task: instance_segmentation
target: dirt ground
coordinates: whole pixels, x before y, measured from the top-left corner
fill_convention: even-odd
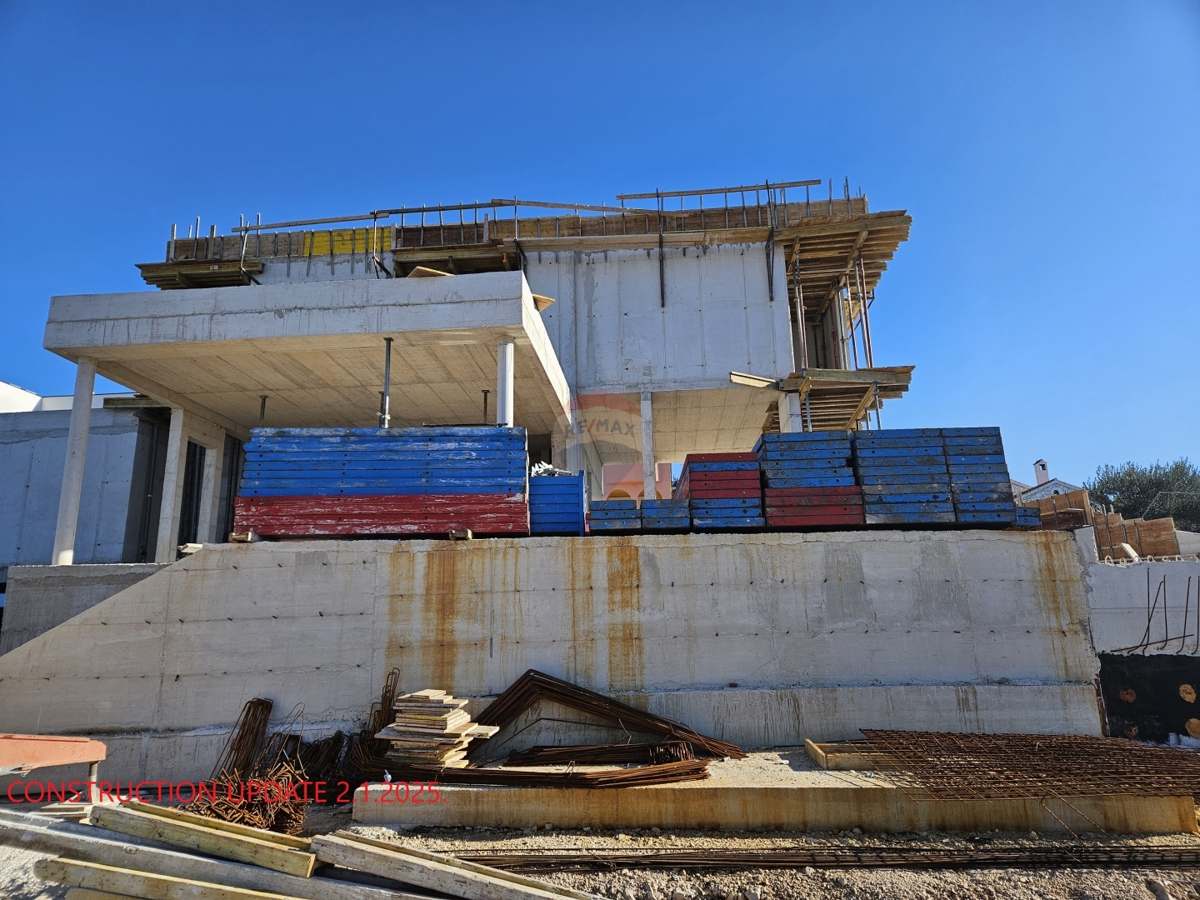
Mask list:
[[[733,871],[626,869],[601,873],[563,873],[535,876],[548,881],[617,900],[912,900],[970,898],[1028,900],[1150,900],[1200,898],[1200,869],[977,869],[946,871],[910,869],[806,869],[782,870],[749,869]],[[481,853],[493,850],[554,851],[618,850],[624,852],[697,849],[863,848],[873,846],[927,847],[940,849],[973,847],[1068,846],[1081,839],[1097,845],[1200,847],[1200,835],[1138,837],[1037,835],[1030,833],[861,835],[850,832],[837,833],[668,831],[639,829],[622,831],[553,828],[552,822],[534,829],[445,828],[404,831],[382,827],[353,825],[348,807],[313,807],[306,825],[306,833],[325,833],[343,828],[381,839],[401,841],[437,853]],[[16,900],[56,900],[65,896],[66,888],[40,881],[32,873],[38,853],[0,847],[0,897]]]

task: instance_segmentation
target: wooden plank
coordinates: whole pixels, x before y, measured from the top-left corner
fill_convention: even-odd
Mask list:
[[[541,891],[549,891],[559,896],[579,900],[597,900],[595,895],[565,887],[554,885],[516,873],[512,873],[445,855],[437,854],[417,848],[404,846],[402,851],[408,855],[431,862],[440,863],[482,876],[500,878],[507,881]],[[384,849],[399,849],[396,844],[348,832],[338,832],[337,836],[343,837],[356,842]]]
[[[66,895],[66,900],[128,900],[127,895],[122,895],[83,888],[71,888]]]
[[[234,834],[266,841],[291,849],[309,852],[311,848],[311,839],[289,835],[206,817],[177,807],[168,807],[136,801],[122,805],[123,807],[147,814]]]
[[[316,860],[315,854],[295,850],[264,840],[236,835],[209,827],[161,818],[124,807],[98,807],[92,811],[92,823],[109,830],[209,854],[217,857],[260,866],[276,871],[303,877],[311,876]]]
[[[154,900],[260,900],[295,900],[286,895],[232,887],[163,875],[155,874],[65,858],[37,860],[34,868],[36,876],[46,880],[76,887],[131,897],[150,898]]]
[[[88,825],[80,825],[0,810],[0,844],[18,846],[50,855],[61,855],[97,863],[154,872],[181,878],[283,894],[311,900],[424,900],[416,895],[320,877],[302,878],[255,866],[198,856],[145,844],[141,839],[129,838]]]
[[[510,874],[480,866],[468,869],[432,854],[415,855],[398,846],[378,846],[341,833],[333,835],[318,836],[313,839],[313,847],[321,862],[358,870],[469,900],[546,900],[568,896],[552,885],[530,886],[527,879],[516,881]]]

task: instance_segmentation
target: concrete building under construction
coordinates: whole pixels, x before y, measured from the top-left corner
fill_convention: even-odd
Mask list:
[[[357,217],[243,225],[227,234],[172,231],[164,260],[138,266],[151,291],[52,298],[44,346],[77,364],[50,557],[11,559],[0,671],[0,729],[103,736],[114,778],[181,778],[207,774],[246,699],[269,696],[281,712],[303,703],[306,734],[356,729],[392,667],[408,689],[436,686],[481,704],[534,667],[751,748],[856,737],[861,727],[1103,734],[1107,718],[1096,688],[1101,654],[1138,646],[1145,620],[1145,579],[1200,580],[1196,561],[1113,566],[1100,560],[1084,531],[877,528],[818,531],[503,537],[465,541],[324,539],[228,543],[243,446],[255,428],[358,428],[495,424],[527,429],[529,460],[585,474],[589,496],[604,497],[604,466],[641,466],[644,497],[662,496],[662,467],[696,453],[745,453],[766,433],[875,431],[910,385],[912,364],[879,365],[869,317],[883,276],[912,224],[904,210],[871,212],[866,198],[806,181],[620,196],[614,206],[513,201],[370,211]],[[125,490],[140,499],[120,522],[122,555],[101,559],[81,544],[87,468],[98,444],[92,396],[96,373],[137,392],[122,401],[160,424]],[[887,361],[906,362],[884,335]]]

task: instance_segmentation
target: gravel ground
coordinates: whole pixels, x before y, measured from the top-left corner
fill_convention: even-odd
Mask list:
[[[606,873],[563,873],[533,876],[617,900],[809,900],[863,900],[945,898],[991,898],[1084,900],[1200,897],[1200,870],[1098,869],[1045,870],[1029,869],[983,869],[948,871],[807,868],[787,870],[750,869],[734,871],[627,869]],[[857,835],[853,833],[726,832],[630,830],[624,832],[545,829],[425,829],[403,832],[387,828],[350,825],[351,830],[380,839],[402,841],[427,850],[446,853],[520,849],[529,851],[612,850],[634,853],[640,850],[731,849],[758,850],[811,847],[852,849],[873,846],[927,847],[940,849],[977,847],[1070,846],[1075,838],[1012,833],[962,834]],[[1095,836],[1086,840],[1099,845],[1200,847],[1200,835],[1175,835],[1142,838]]]
[[[731,871],[628,869],[603,873],[559,873],[534,877],[617,900],[896,900],[933,900],[967,898],[1030,900],[1151,900],[1200,898],[1200,870],[1140,869],[983,869],[948,871],[810,868],[795,870],[750,869]],[[426,850],[447,853],[481,853],[496,850],[548,851],[611,850],[632,853],[642,850],[728,849],[761,850],[810,847],[851,849],[872,846],[930,847],[939,849],[976,847],[1071,846],[1076,838],[1028,833],[867,835],[844,833],[736,832],[554,829],[431,828],[409,831],[352,824],[348,807],[311,808],[305,833],[325,833],[345,828],[379,839],[401,841]],[[59,900],[67,889],[41,881],[33,875],[33,865],[41,854],[6,847],[0,848],[0,897],[16,900]],[[1089,844],[1137,847],[1200,847],[1198,834],[1146,837],[1086,836]]]

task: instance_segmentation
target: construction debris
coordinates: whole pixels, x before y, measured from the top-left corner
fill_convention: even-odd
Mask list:
[[[56,854],[57,858],[38,860],[34,871],[41,878],[88,891],[138,898],[191,897],[212,900],[297,897],[311,900],[430,900],[427,893],[409,891],[409,885],[444,896],[477,900],[595,900],[590,895],[449,857],[382,843],[344,832],[309,840],[288,838],[266,831],[209,822],[172,810],[135,802],[119,808],[104,808],[93,829],[38,817],[0,812],[0,843]],[[140,837],[176,848],[167,850],[113,837],[137,831]],[[328,865],[323,875],[313,877],[317,860]],[[375,877],[369,885],[344,869]],[[206,857],[238,860],[232,863]]]
[[[476,767],[440,769],[434,766],[405,766],[399,770],[399,777],[409,781],[432,781],[447,784],[462,784],[534,787],[610,788],[655,785],[687,781],[702,780],[708,777],[708,760],[694,760],[594,771],[531,769]]]
[[[524,751],[510,755],[502,764],[507,767],[526,766],[628,764],[654,765],[695,759],[691,744],[680,741],[664,741],[657,743],[633,743],[567,746],[536,746]]]
[[[276,733],[267,738],[267,729],[273,704],[270,700],[256,698],[247,702],[209,780],[201,783],[196,799],[187,805],[190,811],[204,817],[292,835],[297,834],[302,828],[308,805],[298,787],[308,780],[299,752],[301,743],[298,731],[302,707],[297,707]],[[262,791],[248,797],[244,787],[247,782],[277,785],[278,789],[270,792]]]
[[[455,698],[442,690],[426,689],[397,697],[393,708],[396,715],[394,722],[376,734],[375,738],[388,741],[392,747],[385,758],[403,765],[420,765],[456,768],[465,768],[468,744],[476,737],[492,737],[499,727],[475,724],[465,710],[468,700]]]
[[[522,675],[476,718],[480,724],[496,726],[502,730],[538,702],[544,699],[617,724],[628,732],[641,732],[689,744],[695,758],[746,758],[746,752],[734,744],[701,735],[685,725],[624,704],[595,692],[539,671],[531,669]],[[471,749],[472,759],[480,759],[489,749],[490,741],[482,741],[479,750]]]

